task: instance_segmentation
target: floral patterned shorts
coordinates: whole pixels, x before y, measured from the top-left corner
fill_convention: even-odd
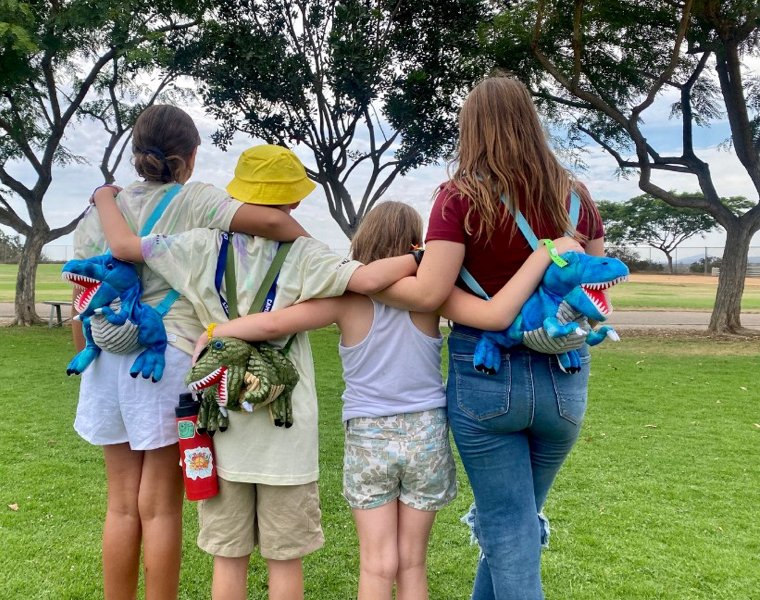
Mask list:
[[[361,417],[350,419],[346,422],[344,465],[344,496],[352,509],[368,509],[378,507],[397,499],[416,510],[437,511],[455,498],[457,493],[455,466],[449,438],[449,429],[445,407],[431,410],[380,417]]]

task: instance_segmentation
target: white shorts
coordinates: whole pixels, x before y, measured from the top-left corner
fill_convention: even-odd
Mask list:
[[[140,351],[122,355],[113,354],[103,351],[87,368],[82,375],[79,398],[74,428],[82,438],[94,445],[109,445],[129,442],[131,450],[149,450],[163,447],[176,443],[178,439],[174,410],[178,403],[178,395],[188,391],[184,382],[185,376],[191,367],[191,356],[171,346],[166,346],[166,367],[161,380],[155,383],[140,376],[132,378],[128,372]]]

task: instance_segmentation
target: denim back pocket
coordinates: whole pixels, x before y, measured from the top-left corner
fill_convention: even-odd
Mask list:
[[[560,368],[558,362],[553,359],[550,364],[551,375],[558,402],[558,409],[560,416],[576,425],[582,423],[587,404],[589,371],[590,367],[590,358],[587,347],[578,350],[581,354],[581,368],[580,372],[573,374],[564,373]]]
[[[457,403],[462,412],[474,419],[480,421],[506,414],[509,408],[509,403],[511,379],[511,368],[509,356],[502,356],[501,366],[497,374],[489,375],[478,371],[473,367],[473,354],[452,354],[450,359],[454,367]]]

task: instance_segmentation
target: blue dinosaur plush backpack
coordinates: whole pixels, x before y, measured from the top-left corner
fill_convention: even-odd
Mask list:
[[[163,318],[180,295],[172,289],[156,308],[139,301],[142,294],[142,283],[133,264],[115,258],[108,253],[83,260],[73,260],[66,263],[62,270],[62,278],[86,289],[74,301],[82,324],[87,346],[73,358],[67,369],[67,375],[81,374],[103,350],[117,354],[127,354],[141,347],[146,348],[136,359],[130,370],[132,377],[142,376],[157,381],[161,379],[165,364],[164,355],[168,340],[163,322]],[[148,235],[182,187],[179,183],[169,188],[140,231],[141,238]]]
[[[628,279],[628,269],[621,261],[612,258],[591,256],[574,252],[567,252],[560,257],[551,246],[552,261],[536,291],[531,295],[510,327],[501,332],[483,332],[476,346],[473,361],[475,370],[494,375],[499,369],[501,360],[500,348],[509,348],[521,344],[540,353],[557,355],[559,366],[566,373],[577,373],[581,367],[579,350],[584,344],[595,345],[608,338],[618,342],[619,338],[611,327],[605,326],[594,332],[587,319],[605,321],[613,309],[607,291],[613,286]],[[501,200],[513,215],[520,230],[534,250],[541,243],[519,210],[514,213],[503,195]],[[476,295],[488,300],[489,296],[466,269],[462,267],[460,277]],[[577,228],[580,212],[580,198],[574,190],[571,195],[569,217],[573,228]]]

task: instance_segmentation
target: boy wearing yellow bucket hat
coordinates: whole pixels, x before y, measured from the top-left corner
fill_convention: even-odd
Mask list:
[[[297,600],[303,597],[302,557],[323,546],[318,489],[318,417],[313,362],[306,332],[297,335],[289,354],[301,378],[292,395],[294,425],[289,428],[273,427],[267,411],[229,412],[229,429],[214,438],[220,494],[199,504],[200,531],[197,544],[205,551],[215,556],[212,597],[246,597],[248,559],[256,544],[269,569],[269,599]],[[153,235],[142,240],[130,231],[107,191],[95,198],[108,242],[125,250],[119,258],[144,262],[191,302],[203,326],[228,320],[218,257],[225,243],[233,251],[239,313],[246,314],[278,249],[278,242],[236,233],[231,241],[226,233],[202,228],[167,237]],[[416,271],[416,262],[411,255],[376,261],[367,266],[338,256],[317,240],[301,237],[294,242],[282,266],[273,291],[271,308],[275,310],[312,298],[338,296],[348,290],[369,295]],[[316,187],[293,152],[280,146],[260,145],[242,152],[227,191],[239,201],[290,211]],[[283,346],[287,339],[273,341],[275,346]]]

